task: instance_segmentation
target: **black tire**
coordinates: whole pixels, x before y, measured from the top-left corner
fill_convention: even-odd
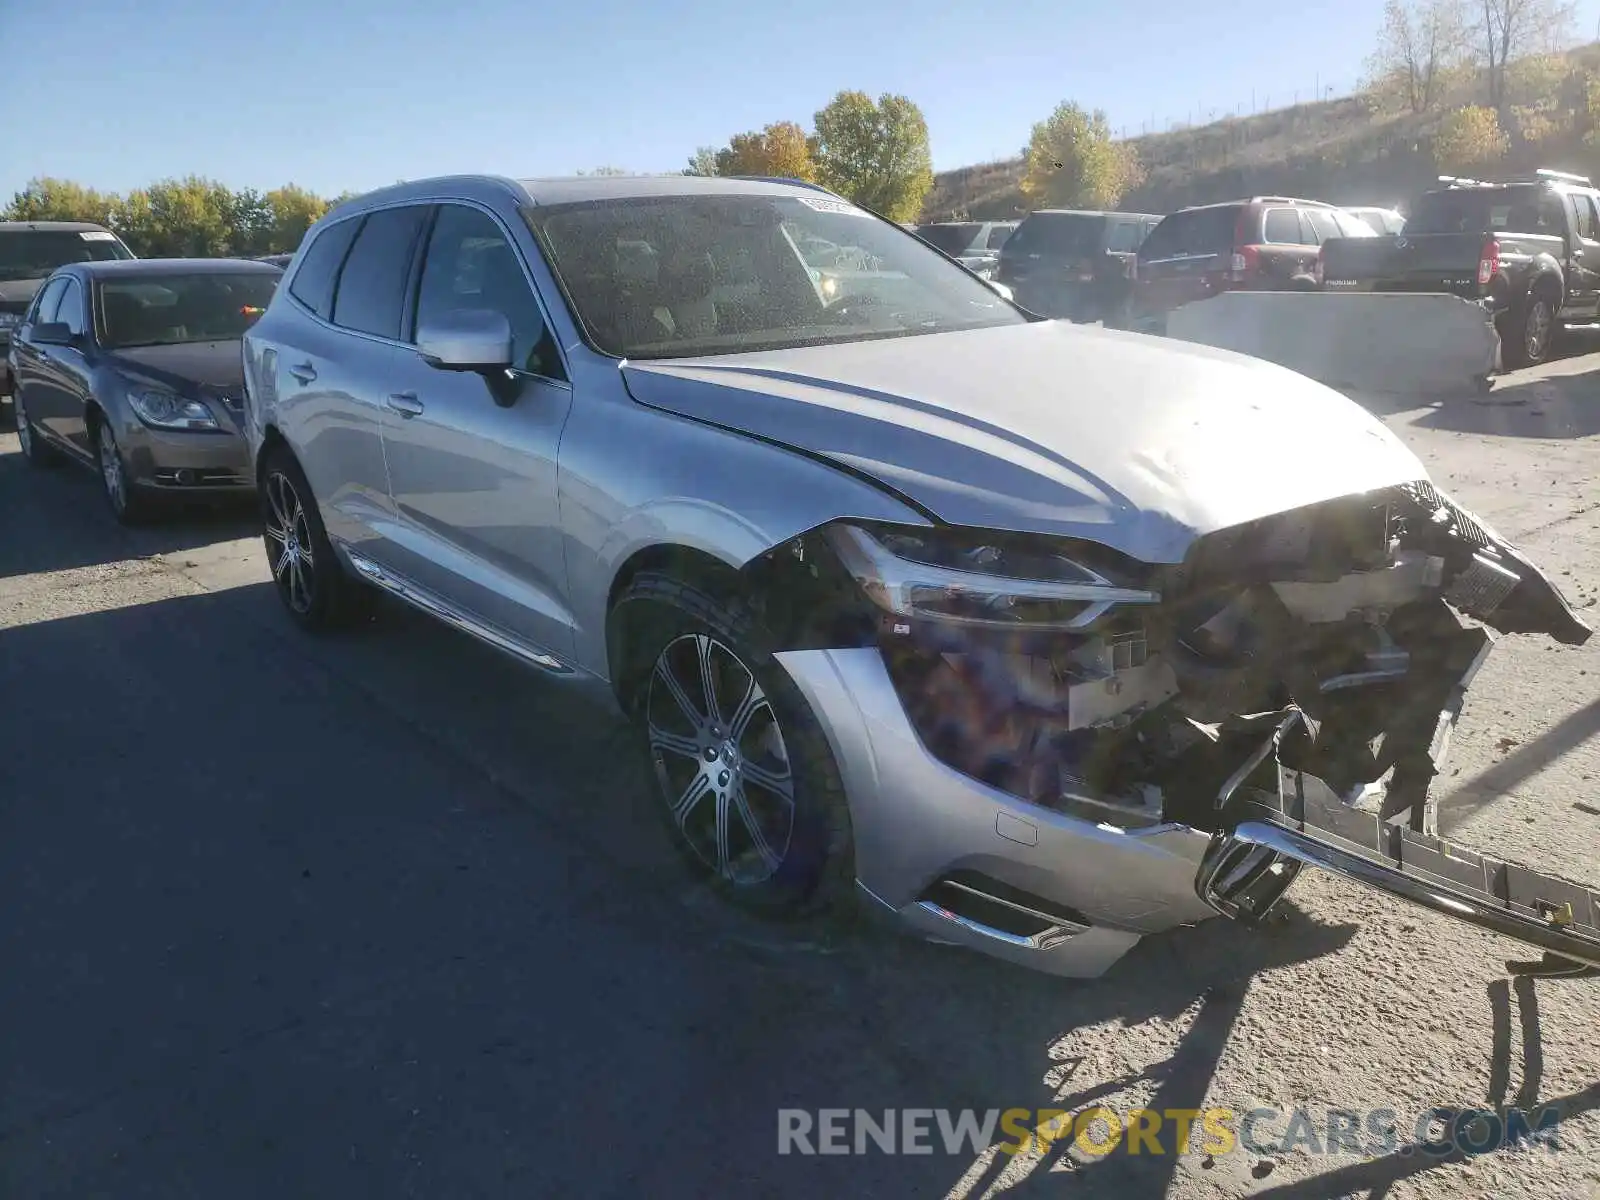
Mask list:
[[[63,460],[59,452],[42,440],[32,427],[19,393],[12,392],[13,417],[21,451],[30,466],[38,468],[52,468],[60,465]]]
[[[853,913],[854,885],[853,840],[845,789],[826,736],[805,698],[770,652],[758,621],[745,603],[722,599],[665,573],[645,572],[634,579],[619,600],[616,616],[626,628],[626,697],[654,772],[658,813],[673,845],[692,870],[720,896],[744,910],[769,918],[838,917]],[[695,742],[708,760],[664,747],[664,735],[687,741],[693,726],[665,680],[704,649],[721,712],[699,732],[708,735]],[[673,814],[674,801],[689,795],[688,778],[710,790],[689,803],[682,822]],[[731,762],[741,768],[730,775],[726,754],[714,759],[717,735],[734,733],[720,744],[738,742]],[[782,782],[788,779],[788,828],[781,855],[776,845],[783,823]],[[730,706],[748,710],[741,729],[720,728]],[[722,852],[706,844],[706,833],[714,833],[719,812],[723,814]],[[696,713],[704,720],[707,708],[702,690]],[[741,699],[733,702],[721,691],[724,685]],[[742,691],[747,676],[754,688]]]
[[[1537,365],[1547,360],[1555,340],[1557,329],[1556,312],[1558,300],[1549,289],[1540,287],[1509,312],[1501,331],[1503,367],[1508,370]]]
[[[104,419],[93,419],[92,424],[92,440],[102,493],[114,518],[122,525],[132,527],[145,524],[156,515],[156,506],[152,499],[131,481],[126,462],[113,431]]]
[[[348,573],[332,546],[308,481],[291,451],[284,444],[267,449],[262,463],[258,493],[263,526],[263,543],[276,592],[291,620],[310,633],[345,629],[366,617],[370,611],[371,590]]]

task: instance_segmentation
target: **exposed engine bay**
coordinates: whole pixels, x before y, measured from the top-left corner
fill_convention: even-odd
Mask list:
[[[833,558],[854,597],[871,597],[869,622],[913,724],[928,749],[951,767],[1034,803],[1121,828],[1175,822],[1212,830],[1222,787],[1290,711],[1303,717],[1278,759],[1323,780],[1345,803],[1393,817],[1411,810],[1413,828],[1428,828],[1425,799],[1440,753],[1441,724],[1492,638],[1483,625],[1504,632],[1545,632],[1563,642],[1582,643],[1590,632],[1531,563],[1425,480],[1291,511],[1198,539],[1182,564],[1154,567],[1122,561],[1092,545],[1073,546],[1069,562],[1044,543],[992,534],[942,535],[940,557],[893,531],[833,538],[834,555],[811,553],[802,540],[788,549],[823,584],[816,559]],[[810,632],[789,636],[834,644],[861,633],[845,630],[848,605],[803,587],[776,588]],[[1058,598],[983,594],[939,585],[940,573],[977,570],[1020,579],[1066,579]],[[888,559],[925,568],[895,577]]]

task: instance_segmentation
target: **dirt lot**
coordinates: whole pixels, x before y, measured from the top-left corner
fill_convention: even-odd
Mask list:
[[[1319,875],[1303,878],[1281,923],[1255,934],[1219,922],[1145,943],[1101,981],[1070,984],[867,929],[831,939],[747,924],[699,900],[660,845],[636,770],[596,715],[477,646],[401,611],[347,640],[304,639],[280,617],[247,522],[218,516],[130,534],[112,528],[90,476],[29,471],[10,433],[0,436],[0,695],[5,699],[0,834],[0,1194],[194,1197],[375,1196],[1166,1196],[1586,1198],[1600,1194],[1600,981],[1508,983],[1503,963],[1520,948]],[[778,1156],[778,1108],[1082,1108],[1304,1108],[1324,1132],[1327,1109],[1394,1109],[1404,1132],[1431,1106],[1558,1105],[1560,1145],[1441,1161],[1414,1154],[1049,1155]],[[1456,837],[1600,881],[1600,639],[1580,651],[1507,637],[1475,687],[1447,777],[1446,822]],[[1425,406],[1365,398],[1428,462],[1437,480],[1545,566],[1580,605],[1600,595],[1600,354],[1502,380],[1488,398]],[[1283,1118],[1262,1123],[1257,1140],[1282,1136]]]

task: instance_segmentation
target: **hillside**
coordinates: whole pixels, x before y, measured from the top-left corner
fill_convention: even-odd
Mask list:
[[[1438,109],[1420,114],[1400,111],[1377,95],[1364,93],[1130,139],[1147,172],[1145,182],[1121,201],[1123,210],[1164,213],[1180,207],[1256,194],[1284,194],[1347,204],[1394,204],[1434,182],[1440,172],[1432,160],[1431,139],[1447,111],[1463,104],[1481,102],[1482,80],[1468,76],[1454,82]],[[1551,57],[1513,63],[1511,150],[1492,170],[1515,174],[1543,166],[1600,174],[1600,151],[1584,144],[1589,82],[1600,73],[1600,42]],[[922,219],[1008,219],[1028,211],[1018,187],[1024,165],[1021,158],[938,173]]]

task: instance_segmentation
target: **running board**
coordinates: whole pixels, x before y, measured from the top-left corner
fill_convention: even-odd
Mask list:
[[[528,644],[509,633],[456,609],[427,590],[388,570],[342,543],[341,548],[362,580],[376,586],[421,611],[526,664],[552,675],[573,676],[573,668],[545,650]]]

